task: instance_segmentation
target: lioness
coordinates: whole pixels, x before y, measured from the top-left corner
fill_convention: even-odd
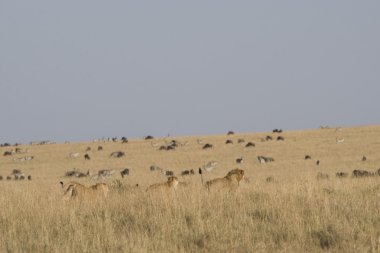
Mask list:
[[[71,200],[69,199],[78,200],[92,200],[102,198],[106,198],[109,190],[107,184],[103,183],[98,183],[89,187],[87,187],[83,185],[76,182],[70,182],[66,184],[62,182],[60,182],[64,191],[64,195],[63,199],[66,200]]]
[[[229,171],[225,177],[223,178],[218,178],[208,181],[207,181],[205,185],[208,190],[221,190],[226,189],[230,191],[235,190],[239,187],[240,180],[241,181],[244,177],[244,170],[238,169],[234,169],[230,171]]]
[[[179,182],[177,177],[173,176],[169,176],[171,177],[168,177],[167,182],[163,183],[157,183],[152,185],[147,188],[147,191],[171,191],[176,190]]]

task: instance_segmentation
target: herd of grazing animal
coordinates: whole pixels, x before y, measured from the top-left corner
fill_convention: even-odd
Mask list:
[[[183,170],[180,174],[181,177],[193,176],[199,174],[201,178],[202,185],[210,192],[220,191],[222,189],[226,189],[229,191],[234,191],[238,189],[242,180],[249,181],[245,176],[245,171],[238,168],[230,170],[223,178],[217,178],[203,182],[204,173],[211,173],[217,165],[217,161],[211,161],[199,167],[197,174],[194,169],[189,169]],[[95,184],[89,187],[73,181],[66,184],[60,181],[64,194],[64,200],[78,200],[98,198],[106,198],[109,190],[108,186],[105,182]],[[151,185],[145,190],[148,192],[174,192],[179,186],[188,185],[188,183],[180,182],[179,179],[172,170],[161,168],[155,165],[151,165],[149,169],[153,172],[158,171],[167,177],[167,181]],[[82,172],[76,169],[74,169],[65,173],[64,177],[85,178],[87,177],[94,180],[105,180],[113,175],[116,170],[102,169],[95,173],[86,172]],[[352,178],[380,176],[380,169],[373,172],[365,170],[357,169],[352,172]],[[174,150],[178,147],[186,145],[188,143],[180,143],[174,139],[169,142],[165,141],[165,145],[159,146],[156,150]],[[19,180],[32,179],[31,175],[26,176],[19,170],[14,169],[10,175],[6,176],[6,180]],[[29,152],[28,149],[15,148],[11,150],[6,150],[2,156],[12,156],[15,154],[24,154]],[[260,164],[263,164],[276,161],[271,157],[261,155],[256,157]],[[92,160],[89,154],[93,150],[102,151],[103,147],[99,145],[96,150],[89,147],[85,148],[84,160]],[[243,147],[256,147],[255,143],[251,141],[247,142],[242,138],[236,140],[236,144],[243,144]],[[268,135],[260,140],[265,141],[270,141],[274,140],[281,141],[285,141],[284,137],[279,135],[275,137]],[[30,161],[34,159],[34,156],[15,157],[12,161],[19,162]],[[214,144],[209,143],[205,143],[201,140],[197,140],[198,144],[202,145],[203,150],[211,149],[215,148]],[[121,151],[115,151],[110,154],[109,158],[120,158],[125,157],[125,152]],[[119,171],[121,178],[129,176],[131,172],[129,168],[124,168]],[[329,179],[329,175],[318,171],[317,180]],[[338,172],[334,175],[338,178],[346,178],[350,175],[345,172]],[[68,157],[74,159],[80,157],[80,152],[71,152]],[[234,145],[234,140],[231,137],[223,142],[227,145]],[[243,164],[244,157],[239,157],[234,159],[236,164]],[[52,142],[43,141],[45,142],[34,143],[30,145],[38,145],[51,144]],[[266,178],[266,182],[270,183],[275,181],[272,175]],[[121,141],[122,145],[128,143],[128,139],[122,136]],[[274,129],[272,133],[283,133],[282,129]],[[148,135],[143,140],[153,140],[154,136]],[[120,140],[115,137],[107,141],[117,142]],[[304,160],[312,160],[310,155],[305,155]],[[235,134],[232,130],[226,134],[230,137]],[[336,139],[336,143],[342,143],[344,139]],[[366,162],[368,157],[363,156],[361,161]],[[0,145],[3,147],[11,147],[6,143]],[[320,166],[320,160],[316,160],[316,165]],[[0,180],[5,179],[0,174]],[[154,144],[155,149],[158,146]]]

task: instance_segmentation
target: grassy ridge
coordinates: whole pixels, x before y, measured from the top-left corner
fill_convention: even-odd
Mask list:
[[[380,126],[352,128],[284,132],[285,142],[275,141],[261,142],[260,138],[272,133],[243,134],[195,137],[179,137],[174,139],[188,144],[173,151],[158,151],[150,141],[132,140],[127,144],[115,143],[84,143],[56,144],[41,146],[28,146],[30,155],[36,156],[34,160],[17,164],[11,157],[0,157],[0,175],[6,176],[13,169],[20,169],[34,177],[32,181],[0,181],[0,252],[222,252],[320,252],[324,251],[341,252],[379,252],[380,224],[379,201],[380,189],[378,177],[357,179],[353,178],[339,179],[334,176],[336,171],[350,172],[357,167],[373,171],[380,168]],[[245,170],[250,182],[244,182],[238,192],[209,194],[203,189],[198,175],[179,179],[190,183],[188,187],[180,188],[175,197],[169,197],[146,193],[147,185],[166,180],[160,172],[149,172],[149,166],[153,164],[173,170],[178,175],[182,169],[195,169],[211,160],[218,161],[217,169],[205,175],[205,180],[225,175],[228,170],[237,167]],[[69,181],[62,177],[66,171],[75,167],[84,171],[90,170],[130,168],[132,174],[123,180],[118,173],[107,181],[112,188],[107,202],[72,204],[64,203],[58,181]],[[99,145],[103,145],[103,151],[91,151],[91,161],[82,159],[88,145],[94,150]],[[272,156],[276,162],[265,164],[258,164],[257,155]],[[240,138],[257,143],[255,148],[247,148],[235,141]],[[126,151],[126,157],[117,159],[108,157],[115,150]],[[196,139],[213,144],[213,150],[202,150]],[[331,175],[329,180],[317,180],[316,176],[319,171]],[[81,157],[77,159],[68,158],[69,152],[81,152]],[[244,163],[237,166],[234,161],[239,156],[244,156]],[[88,186],[94,182],[86,179],[77,179]],[[276,181],[268,184],[265,179],[272,175]],[[155,139],[153,144],[164,144],[165,139]],[[234,140],[232,145],[223,144],[227,138]],[[345,138],[343,143],[337,144],[335,138]],[[312,160],[303,160],[306,154],[311,156]],[[367,158],[366,162],[360,161],[364,154]],[[316,166],[315,160],[321,160],[320,166]],[[0,148],[1,153],[11,148]],[[138,182],[139,188],[131,187]]]

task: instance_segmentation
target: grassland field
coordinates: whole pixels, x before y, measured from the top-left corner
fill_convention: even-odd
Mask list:
[[[230,135],[199,136],[156,138],[152,140],[130,139],[128,143],[114,142],[93,142],[19,146],[22,150],[28,149],[28,154],[1,155],[6,151],[16,147],[0,147],[0,175],[4,176],[0,183],[0,252],[325,252],[380,252],[380,176],[357,178],[350,176],[354,169],[363,169],[374,172],[380,168],[380,126],[360,126],[362,127],[320,129],[296,131],[249,133],[237,133]],[[63,192],[59,183],[74,180],[88,186],[98,182],[90,178],[76,179],[64,177],[65,172],[74,169],[94,173],[104,168],[117,171],[105,182],[111,187],[106,201],[82,202],[68,202],[62,200]],[[181,170],[196,169],[211,161],[217,161],[216,169],[202,175],[205,181],[225,176],[228,171],[235,168],[243,169],[249,182],[243,180],[237,192],[222,191],[210,194],[203,186],[199,175],[181,176]],[[150,171],[151,164],[173,171],[181,182],[187,182],[189,186],[178,189],[174,197],[145,192],[150,184],[166,181],[166,176],[157,171]],[[15,169],[20,169],[26,175],[32,175],[32,180],[8,180],[4,178]],[[157,147],[173,139],[183,144],[175,150],[159,151]],[[256,158],[261,155],[275,158],[273,162],[262,164]],[[17,162],[12,159],[26,155],[35,157],[32,161]],[[110,158],[111,153],[119,150],[125,152],[126,156],[119,158]],[[335,178],[335,172],[348,172],[349,178]],[[119,171],[125,168],[130,168],[130,175],[121,178]],[[319,172],[330,175],[328,179],[316,179]],[[209,143],[213,145],[212,149],[203,150],[201,143]],[[70,152],[80,152],[80,158],[69,158]],[[261,141],[268,135],[275,137],[273,141]],[[255,147],[244,147],[248,141],[255,142]],[[239,157],[245,158],[241,165],[234,161]],[[275,141],[278,135],[284,136],[285,141]],[[83,158],[85,153],[90,154],[90,161]],[[274,178],[273,182],[265,181],[270,175]],[[225,144],[226,139],[231,139],[234,144]],[[246,143],[236,143],[241,137]],[[337,143],[336,139],[344,139],[343,143]],[[311,159],[305,161],[305,155],[309,155]],[[99,144],[104,148],[97,152]],[[93,151],[85,152],[87,147]],[[368,160],[362,161],[364,155]]]

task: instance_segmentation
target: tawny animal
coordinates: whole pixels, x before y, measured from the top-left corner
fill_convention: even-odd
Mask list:
[[[150,186],[147,189],[148,192],[156,191],[167,192],[172,192],[176,190],[179,182],[177,177],[173,176],[169,176],[171,177],[168,177],[167,182],[161,183],[157,183]]]
[[[63,199],[67,201],[68,200],[78,200],[76,201],[91,200],[104,199],[107,197],[109,190],[107,184],[103,183],[98,183],[89,187],[87,187],[79,183],[75,182],[70,182],[66,184],[62,182],[59,183],[61,184],[63,191],[64,189],[64,194]]]
[[[233,191],[238,189],[240,182],[244,177],[244,170],[242,170],[237,168],[228,172],[226,176],[222,178],[217,178],[206,182],[205,186],[209,191],[220,190],[224,190]]]

